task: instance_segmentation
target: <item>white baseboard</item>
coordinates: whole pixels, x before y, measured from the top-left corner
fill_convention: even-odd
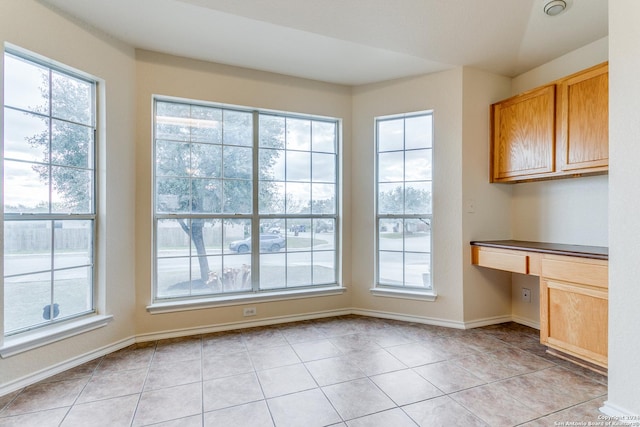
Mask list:
[[[30,374],[4,384],[0,385],[0,396],[2,396],[38,382],[63,372],[81,365],[90,361],[126,347],[136,343],[135,337],[130,337],[73,358],[52,366]]]
[[[609,401],[605,401],[604,406],[600,408],[601,412],[612,419],[603,419],[604,425],[608,425],[607,422],[612,422],[611,426],[612,425],[637,425],[640,420],[640,415],[631,413],[631,412],[617,405],[616,405]]]
[[[517,316],[513,315],[515,316],[512,316],[512,321],[516,323],[531,327],[535,329],[540,330],[540,323],[531,320],[523,317]]]
[[[343,310],[333,310],[296,315],[280,316],[255,320],[251,320],[218,324],[213,326],[179,329],[154,333],[141,334],[136,337],[136,342],[144,342],[170,338],[233,330],[294,322],[353,314],[352,310],[348,309]]]
[[[459,329],[464,329],[465,325],[463,322],[419,316],[394,313],[374,310],[362,309],[354,309],[350,310],[351,314],[373,317],[417,323],[430,325],[447,327]]]

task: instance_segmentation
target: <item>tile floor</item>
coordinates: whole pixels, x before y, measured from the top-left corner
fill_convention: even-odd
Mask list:
[[[596,422],[607,391],[606,378],[546,354],[538,341],[538,331],[513,323],[463,331],[396,321],[354,316],[346,316],[297,323],[138,344],[116,352],[14,393],[0,397],[0,426],[194,426],[296,426],[383,426],[552,426],[564,421]]]

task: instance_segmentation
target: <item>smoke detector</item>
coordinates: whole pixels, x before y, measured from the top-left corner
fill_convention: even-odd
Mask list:
[[[555,16],[561,13],[566,9],[567,5],[566,1],[562,0],[553,0],[547,2],[544,6],[544,13],[550,16]]]

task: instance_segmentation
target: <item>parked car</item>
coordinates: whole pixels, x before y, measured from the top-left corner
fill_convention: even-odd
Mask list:
[[[286,240],[281,234],[264,233],[260,235],[260,251],[266,251],[277,252],[286,247]],[[229,249],[239,253],[245,253],[251,251],[251,237],[246,238],[246,239],[234,241],[229,244]]]

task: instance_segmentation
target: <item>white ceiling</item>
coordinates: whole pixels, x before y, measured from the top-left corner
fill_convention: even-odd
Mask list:
[[[471,66],[507,76],[514,76],[608,35],[608,0],[566,0],[569,6],[565,12],[555,17],[545,16],[543,6],[548,0],[81,0],[39,0],[138,48],[215,62],[347,85],[356,85],[438,71],[456,66]]]

